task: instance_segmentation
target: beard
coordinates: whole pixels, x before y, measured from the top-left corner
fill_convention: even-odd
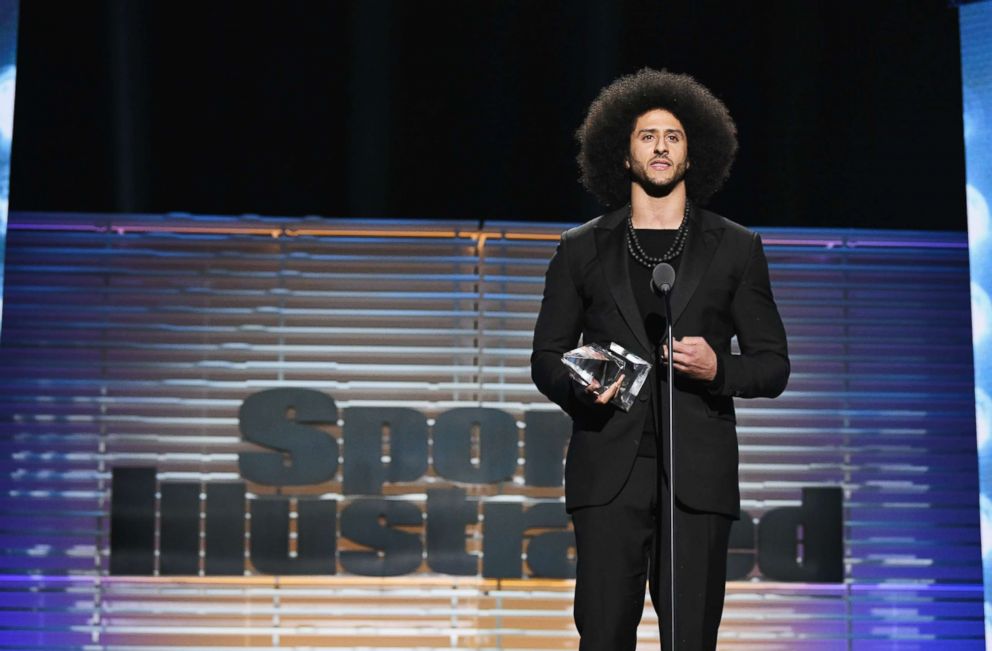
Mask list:
[[[686,175],[687,169],[685,161],[675,166],[673,175],[669,180],[662,182],[656,181],[649,176],[647,167],[639,165],[631,165],[630,170],[631,180],[641,186],[644,191],[650,196],[655,197],[663,197],[668,195],[679,183],[683,181]]]

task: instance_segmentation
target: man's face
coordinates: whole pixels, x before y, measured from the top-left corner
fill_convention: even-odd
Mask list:
[[[654,109],[643,114],[637,118],[630,140],[630,147],[627,163],[633,182],[638,183],[650,196],[663,196],[668,194],[683,181],[688,165],[686,134],[680,121],[671,112],[661,109]]]

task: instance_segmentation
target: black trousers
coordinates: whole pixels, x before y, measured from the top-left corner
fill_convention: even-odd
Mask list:
[[[635,651],[636,632],[644,607],[645,582],[649,584],[653,605],[659,617],[663,651],[671,651],[670,594],[671,596],[667,481],[661,481],[662,494],[659,505],[656,458],[638,456],[622,491],[607,505],[580,508],[572,512],[576,541],[577,563],[574,615],[580,638],[580,651]],[[692,511],[676,503],[676,630],[678,637],[677,651],[711,651],[716,649],[717,633],[722,615],[731,518],[724,515]]]

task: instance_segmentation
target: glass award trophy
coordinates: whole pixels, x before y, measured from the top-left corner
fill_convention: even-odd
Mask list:
[[[569,370],[571,376],[582,386],[588,386],[594,381],[598,383],[597,394],[608,389],[620,376],[624,376],[622,384],[610,402],[625,411],[629,410],[640,391],[652,365],[615,343],[611,343],[608,348],[594,343],[585,345],[563,354],[562,362]]]

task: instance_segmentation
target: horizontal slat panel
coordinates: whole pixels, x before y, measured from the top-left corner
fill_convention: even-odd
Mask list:
[[[160,482],[223,483],[240,480],[236,453],[259,449],[241,440],[237,410],[250,394],[275,387],[305,387],[333,395],[345,423],[350,408],[404,406],[434,418],[457,406],[493,407],[510,413],[519,428],[520,456],[514,481],[466,488],[479,517],[487,500],[561,504],[561,489],[527,486],[527,412],[558,412],[532,388],[527,360],[547,262],[557,242],[557,225],[165,216],[13,215],[9,231],[0,381],[0,514],[0,648],[80,649],[271,648],[389,648],[574,649],[570,580],[489,581],[432,574],[425,563],[417,574],[384,580],[349,576],[339,561],[336,575],[308,579],[259,575],[248,562],[246,577],[164,577],[137,579],[108,576],[111,471],[116,467],[155,466]],[[957,233],[763,229],[776,294],[790,337],[793,373],[788,392],[776,400],[738,401],[743,508],[756,520],[772,509],[798,505],[803,486],[839,485],[844,491],[846,581],[838,585],[775,584],[755,568],[747,581],[730,582],[720,649],[978,649],[983,635],[966,241]],[[426,509],[426,490],[457,485],[430,470],[421,479],[385,486],[385,496]],[[343,494],[341,468],[330,482],[284,492],[335,499],[340,512],[363,497]],[[656,617],[648,606],[640,633],[644,649],[657,643]],[[484,537],[483,524],[468,527],[466,549],[478,554]],[[326,428],[346,457],[340,424]],[[249,483],[249,501],[276,491]],[[338,551],[358,548],[341,537]]]

